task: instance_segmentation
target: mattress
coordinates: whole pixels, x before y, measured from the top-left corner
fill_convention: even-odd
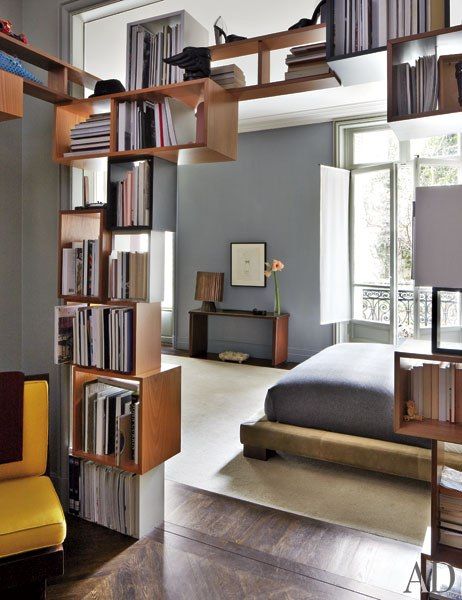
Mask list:
[[[317,429],[428,448],[431,443],[427,440],[394,434],[393,423],[394,395],[394,349],[391,345],[375,344],[351,343],[335,345],[326,349],[289,371],[276,385],[269,389],[265,402],[265,412],[268,420],[303,427]]]

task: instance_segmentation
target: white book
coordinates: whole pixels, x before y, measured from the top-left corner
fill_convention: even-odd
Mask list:
[[[95,446],[96,454],[102,455],[104,454],[105,438],[105,395],[99,392],[95,401],[95,421],[96,427]]]
[[[122,102],[118,104],[118,150],[125,150],[125,136],[126,114],[126,102]]]
[[[449,370],[448,369],[449,365],[441,363],[439,371],[439,420],[444,422],[448,420],[447,407],[447,391],[448,383],[447,385],[448,374]]]
[[[72,248],[63,248],[62,253],[62,295],[72,295],[76,294],[75,265],[75,250]]]
[[[165,98],[164,104],[165,108],[165,112],[167,124],[167,129],[170,142],[170,145],[175,146],[178,144],[171,110],[170,101],[168,98]]]
[[[448,419],[451,423],[455,423],[455,366],[452,362],[448,367],[447,386],[447,409]]]

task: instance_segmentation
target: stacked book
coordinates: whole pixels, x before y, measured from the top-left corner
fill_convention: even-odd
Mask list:
[[[417,413],[425,419],[432,419],[454,423],[462,423],[462,363],[440,363],[427,361],[419,364],[415,364],[410,367],[410,383],[409,398],[414,401]]]
[[[134,537],[138,535],[139,478],[135,474],[122,471],[116,468],[98,465],[93,462],[69,456],[69,512],[93,522]]]
[[[117,227],[146,226],[150,226],[152,175],[151,164],[147,161],[141,161],[125,172],[121,181],[111,182],[111,186],[116,208],[115,223]]]
[[[62,248],[62,287],[61,291],[63,296],[82,296],[97,297],[99,294],[99,266],[100,260],[98,240],[84,240],[80,242],[73,242],[70,248]]]
[[[120,103],[118,107],[118,150],[133,150],[137,149],[167,146],[176,146],[177,142],[169,99],[165,98],[163,102],[137,101]]]
[[[448,467],[444,466],[441,473],[439,501],[440,537],[440,543],[458,548],[462,548],[462,472]]]
[[[437,59],[436,55],[419,57],[416,61],[415,66],[412,66],[408,63],[404,63],[393,66],[393,87],[395,95],[393,111],[395,115],[399,116],[429,112],[437,109],[438,101],[438,76]]]
[[[155,34],[142,25],[138,25],[130,28],[128,43],[128,68],[127,81],[130,90],[145,88],[176,83],[182,81],[182,71],[179,67],[167,65],[162,59],[179,54],[183,50],[182,43],[183,35],[181,23],[173,26],[163,26],[162,31]]]
[[[288,70],[285,75],[286,80],[294,79],[302,77],[314,76],[329,73],[329,67],[326,61],[326,45],[324,41],[323,43],[313,44],[291,48],[290,53],[286,59],[286,63]]]
[[[125,307],[101,306],[78,307],[73,323],[73,355],[74,363],[86,367],[93,367],[129,373],[133,370],[133,335],[134,319],[133,308]]]
[[[101,378],[84,383],[81,402],[82,416],[82,443],[81,448],[84,452],[101,455],[114,455],[117,467],[133,462],[138,465],[139,398],[139,383]]]
[[[93,114],[89,118],[73,127],[70,134],[71,139],[70,152],[64,153],[64,156],[70,156],[77,153],[82,154],[101,152],[109,150],[110,146],[110,113]]]
[[[134,252],[114,251],[110,257],[109,270],[109,296],[111,299],[126,300],[139,300],[146,301],[148,294],[148,262],[149,258],[147,252]]]
[[[227,89],[231,88],[244,87],[246,86],[245,76],[242,70],[236,64],[226,65],[212,68],[210,77],[217,83]]]

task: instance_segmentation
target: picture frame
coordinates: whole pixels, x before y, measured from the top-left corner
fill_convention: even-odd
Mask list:
[[[232,242],[230,245],[230,285],[234,287],[266,287],[266,278],[264,274],[266,258],[266,242],[250,242],[246,243],[240,242]]]
[[[459,327],[459,331],[454,331],[455,327],[450,327],[451,331],[445,331],[442,323],[443,317],[442,312],[442,304],[445,300],[445,294],[451,293],[451,295],[458,294],[458,304],[462,299],[462,288],[436,287],[432,287],[432,353],[446,355],[462,356],[462,342],[456,339],[462,337],[462,327]]]

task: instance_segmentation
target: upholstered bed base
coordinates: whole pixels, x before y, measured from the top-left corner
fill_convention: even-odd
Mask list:
[[[350,466],[373,471],[427,481],[431,480],[431,451],[427,449],[390,442],[283,424],[269,421],[265,418],[241,424],[240,433],[241,442],[244,446],[243,452],[245,457],[266,460],[276,452],[281,452]],[[456,469],[462,469],[462,453],[445,452],[445,464]]]

